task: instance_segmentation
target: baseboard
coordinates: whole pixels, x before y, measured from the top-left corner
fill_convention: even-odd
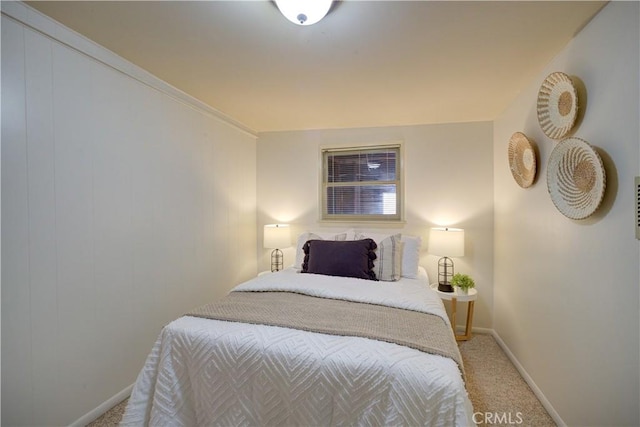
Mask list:
[[[130,385],[110,398],[97,407],[81,417],[77,420],[70,424],[70,427],[83,427],[90,423],[94,421],[109,410],[127,398],[131,393],[134,384]]]
[[[483,334],[488,335],[486,334],[492,335],[494,334],[494,330],[489,328],[473,327],[472,328],[472,333]]]
[[[538,399],[554,421],[559,427],[566,427],[567,425],[538,387],[530,376],[495,330],[490,330],[491,334],[513,364]]]

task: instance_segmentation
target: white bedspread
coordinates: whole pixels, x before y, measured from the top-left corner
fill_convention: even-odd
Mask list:
[[[335,336],[277,327],[220,321],[184,316],[163,328],[135,384],[122,424],[129,426],[237,426],[288,425],[303,426],[336,425],[407,425],[472,426],[472,409],[458,366],[453,360],[394,344],[364,338]],[[435,314],[449,322],[442,303],[424,280],[403,279],[398,282],[376,282],[297,273],[291,269],[278,273],[264,275],[238,286],[233,290],[276,291],[290,290],[311,295],[388,305]]]

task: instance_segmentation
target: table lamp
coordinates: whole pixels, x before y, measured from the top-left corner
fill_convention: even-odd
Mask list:
[[[264,226],[264,242],[263,244],[264,248],[274,249],[271,254],[271,271],[273,272],[283,270],[283,252],[279,249],[291,246],[291,238],[289,224],[270,224]]]
[[[430,232],[429,245],[429,253],[442,256],[438,262],[438,290],[444,292],[453,292],[453,288],[450,283],[452,277],[454,273],[454,264],[450,257],[457,257],[464,256],[464,229],[444,227],[446,228],[432,228]]]

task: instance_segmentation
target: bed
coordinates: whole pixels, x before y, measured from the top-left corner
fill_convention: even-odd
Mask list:
[[[298,255],[294,266],[279,272],[261,275],[235,287],[225,299],[195,308],[162,329],[137,379],[121,424],[126,426],[157,425],[185,426],[288,425],[302,426],[339,425],[407,425],[464,426],[473,425],[473,410],[465,388],[464,367],[442,302],[430,288],[426,271],[418,266],[406,268],[407,257],[412,254],[410,239],[395,235],[390,244],[387,236],[378,236],[376,240],[355,235],[353,241],[371,241],[369,250],[358,248],[354,257],[368,264],[362,275],[375,270],[378,277],[391,277],[395,280],[373,280],[341,274],[353,267],[352,253],[343,249],[362,245],[345,242],[340,246],[316,235],[305,235],[298,239]],[[344,261],[338,275],[316,271],[327,266],[327,257],[331,266]],[[313,262],[324,251],[322,262]]]

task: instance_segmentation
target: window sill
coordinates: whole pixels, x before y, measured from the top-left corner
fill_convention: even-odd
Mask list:
[[[324,220],[320,219],[322,220],[318,220],[318,224],[328,226],[334,226],[359,224],[368,226],[374,228],[400,228],[406,225],[406,220],[345,220],[341,219],[333,220]]]

